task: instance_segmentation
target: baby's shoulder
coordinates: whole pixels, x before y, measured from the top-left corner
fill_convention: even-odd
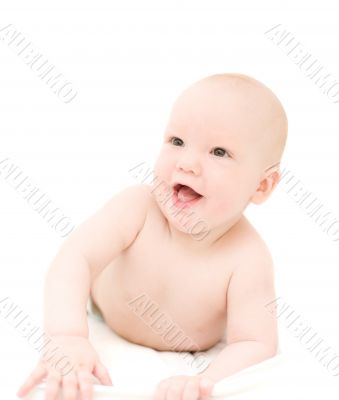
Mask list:
[[[271,262],[272,258],[270,251],[265,241],[251,223],[244,217],[237,233],[236,248],[236,253],[239,260],[242,263],[246,261],[248,263],[255,263],[264,261]]]
[[[151,219],[159,217],[162,215],[157,204],[154,194],[154,189],[151,185],[147,184],[143,184],[139,183],[141,184],[135,184],[134,186],[138,192],[140,196],[146,203],[146,220]]]
[[[137,183],[132,185],[125,189],[130,191],[130,195],[138,202],[139,200],[142,201],[146,201],[148,205],[152,201],[153,197],[152,193],[152,189],[150,185],[141,183]]]

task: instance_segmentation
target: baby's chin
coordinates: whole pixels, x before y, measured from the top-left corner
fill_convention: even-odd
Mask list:
[[[201,240],[201,238],[207,235],[209,231],[209,227],[207,221],[199,214],[198,210],[194,210],[193,208],[175,208],[172,203],[168,202],[167,206],[161,205],[162,212],[170,225],[175,229],[181,232],[191,236],[194,240]]]

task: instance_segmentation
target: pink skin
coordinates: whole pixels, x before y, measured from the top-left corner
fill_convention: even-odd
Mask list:
[[[162,400],[166,399],[173,400],[195,400],[200,399],[205,400],[209,399],[213,392],[215,382],[209,378],[204,377],[200,376],[193,376],[177,375],[164,380],[159,383],[153,396],[152,400]]]
[[[263,165],[263,144],[265,140],[261,134],[263,130],[262,115],[244,96],[241,91],[230,88],[229,92],[222,91],[218,86],[204,83],[193,86],[180,97],[174,105],[168,125],[165,131],[163,144],[154,168],[155,184],[163,183],[154,193],[160,207],[167,219],[174,238],[196,247],[209,246],[217,240],[240,219],[244,210],[251,201],[258,202],[255,195],[265,177]],[[180,215],[186,214],[185,225],[175,215],[172,201],[164,202],[164,195],[172,193],[172,185],[176,182],[185,183],[204,196],[198,202],[182,210]],[[202,220],[209,229],[209,234],[199,243],[193,244],[192,236],[187,234],[187,219],[193,221]]]
[[[155,164],[154,170],[153,193],[160,209],[167,220],[172,242],[181,246],[181,251],[186,250],[204,253],[205,250],[216,249],[216,243],[222,244],[227,232],[236,226],[249,203],[259,204],[266,200],[280,179],[279,165],[287,134],[287,120],[286,115],[279,101],[271,91],[259,82],[237,74],[225,74],[200,81],[185,90],[175,103],[165,132],[163,144]],[[203,376],[174,376],[160,382],[155,393],[154,400],[197,400],[210,398],[215,382],[205,375],[208,380],[205,387],[202,380]],[[191,204],[179,204],[172,187],[178,182],[187,185],[204,196]],[[207,234],[200,240],[196,240],[189,228],[197,221],[204,221]]]

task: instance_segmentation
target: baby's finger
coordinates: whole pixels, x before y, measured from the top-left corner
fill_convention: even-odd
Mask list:
[[[168,380],[163,380],[165,381],[161,381],[157,386],[152,400],[165,400],[166,398],[167,388],[169,387],[170,383],[170,381]]]
[[[57,372],[53,370],[49,372],[46,383],[46,388],[45,392],[46,392],[45,396],[45,400],[54,400],[58,397],[57,396],[60,386],[61,378],[60,373]]]
[[[209,399],[213,390],[215,382],[208,378],[204,377],[200,382],[199,385],[201,400],[204,400]]]
[[[175,380],[177,381],[172,381],[167,390],[165,398],[167,400],[181,400],[183,391],[185,384],[186,383],[179,380]]]
[[[24,396],[47,375],[47,370],[45,366],[41,363],[39,363],[35,369],[33,371],[28,377],[25,382],[21,385],[17,393],[17,396],[22,397]]]
[[[195,380],[188,380],[185,385],[183,393],[182,400],[198,400],[199,398],[199,382]]]
[[[78,392],[77,383],[77,377],[75,373],[74,372],[68,374],[64,377],[63,378],[62,382],[63,394],[64,398],[68,400],[76,400],[77,398],[77,390]]]
[[[89,371],[89,370],[84,367],[77,371],[78,381],[81,394],[81,399],[84,400],[92,400],[93,398],[93,379],[92,375]]]
[[[114,386],[112,381],[110,377],[106,367],[100,362],[98,361],[95,366],[93,373],[94,376],[99,379],[99,380],[103,385]]]

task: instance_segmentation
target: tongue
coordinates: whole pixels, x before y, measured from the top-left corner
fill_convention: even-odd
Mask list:
[[[179,189],[178,194],[178,199],[183,202],[187,202],[195,199],[201,197],[201,196],[194,191],[194,190],[187,186],[183,186]]]

